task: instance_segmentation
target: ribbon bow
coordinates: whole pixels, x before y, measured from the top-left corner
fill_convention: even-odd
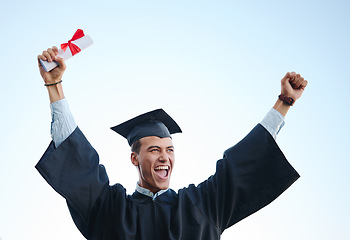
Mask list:
[[[68,41],[68,43],[65,43],[61,44],[61,48],[63,51],[67,51],[66,50],[69,45],[69,49],[71,50],[72,56],[73,56],[82,50],[78,47],[78,46],[71,42],[85,36],[82,29],[78,29],[73,36],[71,40]]]

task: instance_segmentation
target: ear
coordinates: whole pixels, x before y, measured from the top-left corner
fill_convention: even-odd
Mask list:
[[[138,155],[134,152],[132,152],[131,155],[131,161],[134,166],[138,166],[139,164],[138,159]]]

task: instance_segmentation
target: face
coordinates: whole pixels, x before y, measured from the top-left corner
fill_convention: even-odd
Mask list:
[[[145,138],[140,139],[141,146],[139,154],[133,152],[131,155],[131,160],[134,165],[137,166],[139,173],[139,185],[144,188],[148,189],[152,192],[155,193],[163,189],[169,188],[170,178],[174,164],[174,149],[172,139],[168,137],[166,138],[160,138],[155,136],[143,137]]]

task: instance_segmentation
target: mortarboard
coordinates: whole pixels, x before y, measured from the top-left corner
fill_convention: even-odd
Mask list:
[[[162,109],[158,109],[143,114],[138,116],[118,125],[110,128],[114,131],[118,133],[127,139],[130,146],[135,142],[140,139],[144,137],[151,136],[157,136],[161,138],[167,137],[171,137],[170,133],[171,134],[182,132],[180,128],[174,120]]]

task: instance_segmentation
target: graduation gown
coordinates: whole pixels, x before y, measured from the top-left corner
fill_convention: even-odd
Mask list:
[[[246,137],[237,144],[225,151],[222,159],[217,162],[216,173],[197,186],[191,185],[176,192],[170,189],[153,200],[149,197],[135,191],[132,195],[127,195],[124,187],[120,184],[110,185],[104,166],[99,164],[98,154],[86,139],[78,127],[59,147],[55,148],[52,142],[36,166],[37,170],[54,189],[66,199],[72,218],[80,231],[87,239],[116,240],[129,240],[134,239],[151,240],[180,239],[184,240],[219,239],[224,230],[270,203],[292,184],[300,176],[288,162],[272,137],[259,123]]]

